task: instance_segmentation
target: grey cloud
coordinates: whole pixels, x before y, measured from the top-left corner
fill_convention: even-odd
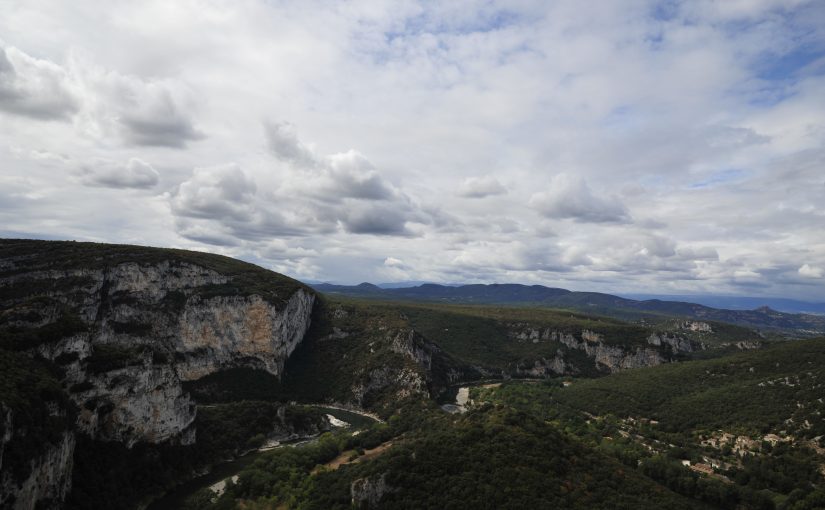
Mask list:
[[[561,174],[552,179],[549,191],[536,193],[531,197],[529,204],[541,214],[547,218],[562,219],[572,219],[579,222],[600,223],[625,223],[630,221],[630,217],[626,208],[617,197],[597,197],[583,179]]]
[[[151,165],[137,158],[132,158],[126,164],[122,164],[104,160],[98,160],[84,166],[80,171],[80,179],[83,184],[89,186],[116,188],[126,188],[147,189],[156,186],[159,180],[159,174]]]
[[[676,243],[671,239],[655,235],[649,235],[644,241],[642,250],[645,254],[657,257],[671,257],[676,255]]]
[[[306,192],[328,201],[338,201],[345,198],[372,200],[387,200],[393,198],[395,192],[392,186],[384,180],[369,160],[357,151],[353,150],[324,157],[319,156],[298,139],[296,127],[288,122],[264,122],[264,127],[269,150],[278,159],[291,165],[293,169],[308,172],[300,177]]]
[[[587,246],[578,246],[574,249],[583,252],[585,247],[592,262],[591,266],[594,271],[604,271],[615,272],[627,275],[643,275],[647,276],[667,274],[666,279],[690,280],[699,277],[698,268],[703,264],[718,262],[718,254],[715,249],[709,247],[685,245],[681,246],[673,239],[657,234],[652,234],[630,226],[625,232],[609,234]]]
[[[456,195],[467,198],[483,198],[489,196],[506,194],[507,190],[497,179],[491,176],[484,176],[482,177],[471,177],[464,180],[459,187]]]
[[[301,143],[298,138],[295,126],[288,122],[283,121],[279,122],[264,122],[265,135],[269,150],[280,160],[295,164],[301,167],[310,167],[316,165],[316,158],[312,151]]]
[[[337,196],[368,200],[384,200],[392,198],[394,194],[392,187],[387,183],[364,156],[353,150],[343,153],[329,156],[330,168],[329,177],[332,181],[332,185],[328,191]]]
[[[187,142],[203,139],[204,135],[195,129],[187,119],[173,117],[161,118],[142,118],[135,116],[126,116],[120,120],[125,129],[124,134],[126,141],[134,145],[149,146],[162,146],[176,148],[184,148]]]
[[[720,259],[717,250],[713,248],[707,247],[691,248],[693,247],[682,247],[676,249],[676,253],[681,257],[685,259],[692,260],[716,261]]]
[[[286,201],[278,201],[277,206],[269,206],[271,201],[259,194],[257,184],[237,164],[195,169],[190,179],[180,184],[177,190],[170,198],[171,211],[176,218],[175,228],[178,234],[192,240],[220,246],[234,246],[239,244],[239,240],[258,242],[281,236],[298,236],[312,231],[312,215],[304,215],[298,224],[293,224],[277,208],[284,208],[299,213],[305,213],[292,203],[285,207]]]
[[[232,247],[240,245],[237,237],[228,232],[219,225],[195,223],[187,218],[178,217],[175,222],[175,227],[178,234],[187,239],[202,243],[217,246]]]
[[[84,122],[116,123],[125,142],[133,145],[184,148],[188,142],[204,138],[204,134],[194,127],[193,122],[176,101],[166,84],[158,82],[146,82],[136,77],[120,75],[114,72],[99,73],[82,66],[65,69],[55,63],[34,58],[14,48],[0,48],[0,110],[37,119],[68,119],[76,114],[83,113]],[[84,100],[81,104],[80,95]]]
[[[492,274],[499,273],[503,271],[522,272],[529,272],[534,271],[564,273],[570,270],[570,266],[562,260],[560,249],[557,244],[549,242],[535,243],[526,243],[522,241],[506,241],[497,243],[472,241],[451,261],[455,270],[464,271],[471,269],[475,269]]]
[[[301,200],[303,207],[313,210],[310,216],[330,225],[340,226],[349,233],[385,236],[409,236],[413,233],[407,227],[408,222],[431,223],[435,220],[431,214],[414,205],[404,193],[385,180],[370,161],[357,151],[352,150],[323,157],[316,154],[298,139],[295,127],[287,122],[265,123],[268,146],[275,157],[286,163],[293,174],[288,177],[287,188],[293,200]]]
[[[203,168],[195,169],[192,178],[181,184],[171,201],[172,210],[177,215],[204,219],[223,218],[246,221],[250,219],[254,210],[253,200],[257,189],[255,182],[244,173],[237,165],[232,164],[219,167]]]
[[[370,206],[361,210],[350,212],[342,221],[347,232],[358,234],[366,234],[383,235],[404,236],[411,235],[406,227],[406,223],[408,219],[404,212],[389,206]]]
[[[277,237],[293,237],[328,234],[341,230],[349,233],[385,236],[411,236],[407,222],[428,222],[428,216],[415,208],[407,198],[393,191],[386,200],[377,199],[374,188],[363,186],[351,195],[371,198],[332,197],[333,190],[329,189],[330,197],[288,188],[266,187],[260,192],[255,181],[235,164],[217,167],[196,169],[190,179],[180,184],[176,193],[171,197],[170,204],[174,216],[188,220],[177,224],[178,233],[187,238],[212,244],[229,245],[224,236],[230,236],[248,241],[264,241]],[[356,179],[349,182],[355,186],[360,183]]]
[[[150,94],[145,103],[126,110],[122,113],[119,119],[124,139],[130,144],[144,146],[162,146],[174,148],[185,148],[188,142],[203,139],[205,135],[195,128],[191,120],[182,113],[167,90],[162,89]]]
[[[53,63],[33,58],[13,48],[0,48],[0,110],[13,114],[44,120],[67,119],[78,110],[78,101],[67,84],[67,75],[61,67]]]

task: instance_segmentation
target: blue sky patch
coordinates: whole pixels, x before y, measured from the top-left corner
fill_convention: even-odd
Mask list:
[[[713,187],[719,185],[728,183],[739,180],[746,176],[749,173],[740,169],[726,169],[713,174],[706,179],[690,184],[688,188],[695,189],[700,189]]]

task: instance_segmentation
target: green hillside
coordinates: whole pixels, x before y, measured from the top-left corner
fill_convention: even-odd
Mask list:
[[[481,509],[534,508],[607,509],[706,508],[676,494],[604,454],[586,447],[560,433],[552,426],[527,414],[503,407],[482,409],[456,419],[431,407],[413,404],[403,407],[387,424],[357,437],[328,436],[313,447],[273,452],[240,473],[238,481],[216,503],[210,503],[208,492],[192,497],[190,508],[277,508],[346,509],[357,507],[404,509]],[[320,468],[342,454],[351,461],[338,468]],[[362,499],[357,487],[371,487],[373,501]],[[359,457],[377,446],[385,451],[371,459],[368,452],[360,462]]]
[[[751,501],[751,507],[799,509],[820,508],[825,501],[825,421],[822,416],[825,411],[825,338],[777,345],[758,351],[735,354],[717,359],[686,362],[624,372],[593,380],[575,380],[568,388],[553,382],[538,384],[509,384],[494,388],[476,388],[471,394],[475,401],[509,405],[540,418],[552,421],[563,429],[681,493],[713,503],[723,492],[727,501]]]

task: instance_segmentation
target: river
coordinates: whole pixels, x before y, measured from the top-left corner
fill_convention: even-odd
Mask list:
[[[183,507],[184,501],[198,491],[230,478],[239,473],[246,467],[252,464],[257,459],[274,448],[253,451],[234,460],[225,462],[215,465],[209,473],[197,477],[181,484],[150,504],[146,510],[178,510]],[[336,408],[317,406],[321,410],[338,420],[348,423],[353,431],[364,428],[377,421],[374,417],[354,412]],[[287,442],[283,442],[275,448],[292,447],[310,443],[317,439],[310,438]]]

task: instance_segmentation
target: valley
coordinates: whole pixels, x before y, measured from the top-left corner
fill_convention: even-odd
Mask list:
[[[0,240],[1,505],[13,508],[536,508],[818,508],[823,494],[824,339],[805,340],[714,319],[666,314],[626,317],[532,304],[435,303],[424,300],[376,299],[320,293],[292,279],[233,259],[193,252],[89,243]],[[220,495],[208,488],[221,481]]]

